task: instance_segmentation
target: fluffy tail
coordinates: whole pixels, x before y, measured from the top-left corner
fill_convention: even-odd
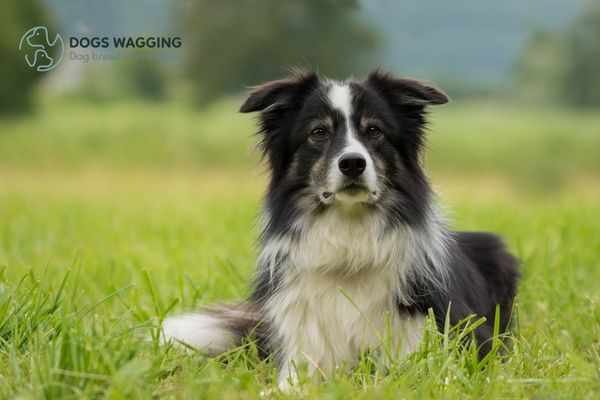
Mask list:
[[[259,314],[246,305],[210,307],[195,313],[191,313],[169,318],[163,322],[162,338],[163,343],[172,342],[188,345],[203,351],[210,356],[215,356],[241,345],[243,338],[260,326],[261,318]]]

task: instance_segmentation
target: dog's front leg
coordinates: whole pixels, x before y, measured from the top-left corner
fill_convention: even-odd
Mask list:
[[[278,386],[281,391],[286,392],[290,392],[293,388],[297,388],[299,383],[299,370],[306,365],[308,366],[307,371],[308,375],[313,375],[315,368],[306,364],[301,356],[302,352],[294,349],[290,349],[282,357],[283,361],[281,363],[278,376]]]
[[[325,373],[322,367],[315,358],[310,356],[302,347],[296,347],[296,346],[283,353],[278,375],[278,385],[279,389],[285,392],[289,392],[298,387],[299,383],[299,375],[300,371],[306,371],[307,376],[321,375],[321,376],[325,377]]]
[[[286,393],[290,392],[294,388],[298,387],[299,380],[298,373],[296,367],[296,363],[292,360],[283,363],[280,368],[278,375],[278,387],[281,391]]]

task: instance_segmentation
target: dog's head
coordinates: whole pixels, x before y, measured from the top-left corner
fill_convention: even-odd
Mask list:
[[[374,71],[363,81],[336,81],[321,79],[313,72],[300,72],[287,79],[270,82],[254,88],[241,108],[241,112],[260,112],[260,126],[261,144],[273,175],[267,201],[271,208],[278,206],[289,208],[288,214],[300,206],[315,210],[336,207],[351,209],[380,208],[406,222],[426,201],[428,186],[419,162],[424,140],[425,108],[430,105],[445,104],[448,100],[447,96],[437,89],[417,81]]]

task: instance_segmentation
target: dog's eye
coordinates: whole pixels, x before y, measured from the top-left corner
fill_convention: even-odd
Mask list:
[[[382,135],[381,129],[376,126],[371,126],[367,128],[367,135],[370,137],[378,137]]]
[[[312,130],[310,134],[310,137],[315,140],[322,140],[327,138],[327,132],[322,128],[316,128]]]

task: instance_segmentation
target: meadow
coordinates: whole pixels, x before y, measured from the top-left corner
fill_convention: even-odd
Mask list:
[[[247,295],[255,258],[256,217],[267,177],[253,148],[253,118],[236,113],[240,98],[232,98],[200,111],[175,102],[163,104],[120,102],[92,104],[70,100],[43,104],[31,115],[0,119],[0,398],[206,398],[288,398],[274,389],[276,372],[273,362],[260,360],[252,342],[217,359],[171,346],[159,346],[157,336],[162,318],[214,301],[236,301]],[[433,110],[426,162],[433,183],[456,229],[499,232],[523,263],[510,351],[478,362],[472,348],[461,349],[455,335],[428,327],[425,341],[417,352],[384,371],[376,367],[367,354],[354,370],[325,383],[304,377],[300,398],[437,398],[458,399],[537,398],[594,399],[600,397],[600,113],[479,103],[455,103]]]

